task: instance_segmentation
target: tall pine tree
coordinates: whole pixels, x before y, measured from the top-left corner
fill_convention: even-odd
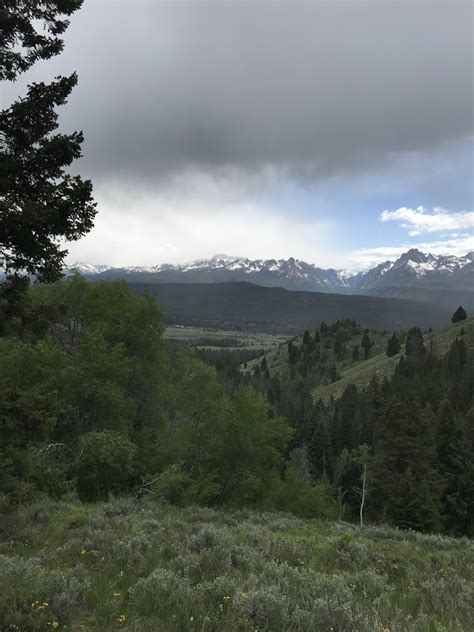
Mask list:
[[[436,450],[433,415],[430,407],[423,407],[416,397],[397,398],[390,401],[378,424],[374,465],[374,499],[373,509],[379,508],[383,516],[399,527],[420,530],[437,530],[440,525],[440,493],[438,476],[434,466],[436,455]]]

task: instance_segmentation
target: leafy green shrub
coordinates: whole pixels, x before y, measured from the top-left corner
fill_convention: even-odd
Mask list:
[[[154,482],[151,488],[157,499],[160,499],[171,504],[180,504],[185,500],[191,483],[191,479],[188,473],[184,471],[181,463],[174,463],[167,467]]]
[[[126,489],[135,471],[137,450],[134,444],[124,435],[116,431],[107,430],[99,432],[95,431],[80,436],[76,468],[78,489],[80,497],[85,500],[92,500],[105,499],[112,493],[118,493]]]

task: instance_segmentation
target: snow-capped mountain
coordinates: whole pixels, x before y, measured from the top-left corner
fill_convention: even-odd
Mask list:
[[[460,300],[466,292],[474,301],[474,251],[460,257],[426,254],[412,248],[394,261],[386,261],[365,272],[353,272],[349,270],[324,269],[296,258],[282,259],[253,260],[245,257],[235,257],[219,254],[207,259],[200,259],[184,264],[163,264],[154,266],[113,268],[108,266],[97,266],[78,262],[66,268],[66,273],[77,271],[87,276],[99,278],[115,278],[122,277],[134,282],[159,283],[209,283],[233,281],[245,281],[265,286],[277,286],[292,290],[301,290],[331,293],[362,294],[408,298],[438,302],[456,302],[458,294]]]
[[[94,265],[86,262],[78,261],[71,265],[72,266],[67,266],[65,270],[66,274],[69,274],[73,272],[77,272],[86,276],[89,275],[95,275],[113,269],[111,266],[103,265]]]
[[[474,291],[474,252],[467,253],[465,256],[459,257],[451,255],[447,256],[426,254],[416,249],[411,249],[394,262],[387,261],[363,274],[357,281],[357,293],[373,293],[381,289],[385,296],[387,288],[407,288],[432,289],[445,287],[447,290],[464,289],[468,291]]]
[[[67,267],[66,275],[76,271],[87,276],[99,276],[103,278],[122,277],[132,280],[141,280],[149,282],[187,282],[194,283],[226,281],[246,281],[267,286],[278,286],[293,290],[336,292],[351,289],[350,279],[355,274],[345,270],[323,269],[295,258],[283,259],[254,260],[243,257],[235,257],[219,254],[207,259],[200,259],[184,264],[164,264],[153,266],[114,268],[106,266],[99,266],[78,262]]]

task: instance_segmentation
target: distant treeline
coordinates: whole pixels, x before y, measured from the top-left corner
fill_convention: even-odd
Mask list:
[[[288,291],[281,288],[259,286],[247,283],[185,284],[147,284],[131,283],[131,287],[140,295],[147,293],[153,297],[164,311],[167,325],[176,324],[208,328],[213,327],[224,330],[296,335],[307,329],[312,329],[324,322],[331,322],[349,317],[365,327],[398,330],[417,325],[426,329],[440,327],[450,322],[451,311],[443,307],[399,299]]]

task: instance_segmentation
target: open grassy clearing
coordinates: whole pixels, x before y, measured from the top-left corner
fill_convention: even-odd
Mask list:
[[[190,344],[196,344],[204,339],[210,343],[203,345],[198,345],[198,348],[217,349],[228,348],[229,350],[236,349],[248,349],[254,347],[264,349],[272,349],[279,345],[287,339],[286,336],[263,333],[249,333],[233,331],[223,331],[194,327],[174,327],[167,327],[163,336],[165,340],[186,342]],[[215,345],[211,344],[213,339],[216,343]]]
[[[44,500],[3,521],[0,543],[0,630],[116,630],[170,632],[237,632],[329,631],[350,632],[460,632],[472,630],[474,615],[474,542],[402,532],[384,527],[359,528],[350,524],[303,520],[286,514],[268,514],[244,510],[221,512],[203,508],[173,509],[156,505],[151,500],[120,499],[95,505]]]
[[[344,371],[340,380],[329,385],[316,388],[313,394],[315,399],[320,398],[324,401],[328,401],[331,397],[339,397],[349,384],[354,384],[359,388],[366,386],[375,375],[379,380],[392,375],[404,349],[401,353],[389,358],[383,352]],[[455,339],[462,336],[468,348],[474,347],[474,318],[470,318],[434,332],[428,333],[423,337],[427,349],[433,348],[436,353],[441,356],[447,352],[450,346]]]

